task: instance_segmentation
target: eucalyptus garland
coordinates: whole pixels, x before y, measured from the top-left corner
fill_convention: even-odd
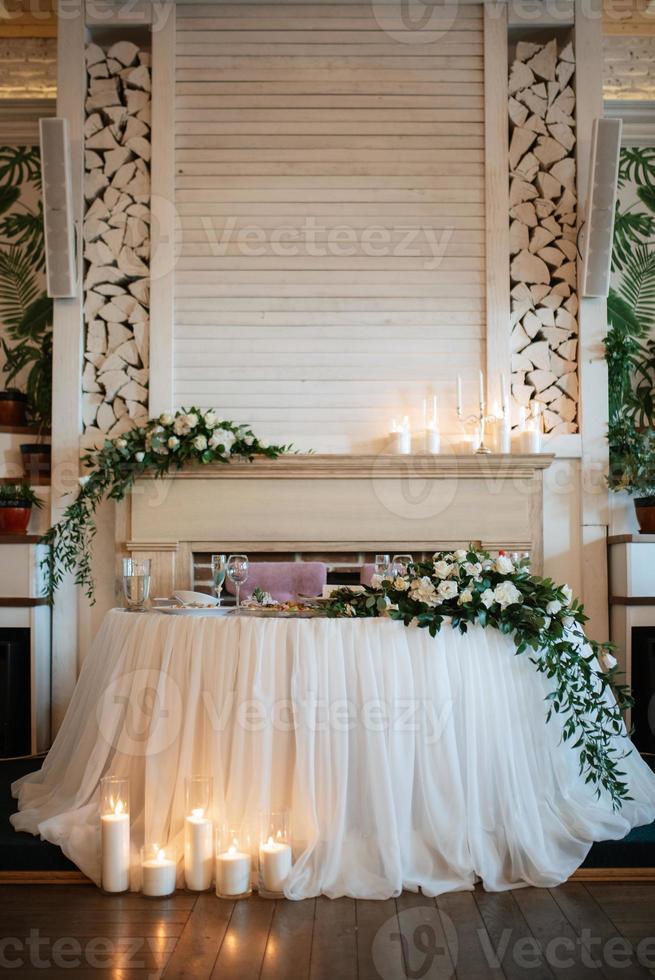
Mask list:
[[[547,698],[547,723],[554,712],[564,716],[562,738],[579,750],[580,772],[586,782],[595,785],[598,798],[605,789],[617,810],[628,797],[627,783],[618,763],[625,756],[616,747],[615,738],[626,734],[622,715],[633,703],[628,686],[616,683],[617,666],[612,645],[587,639],[583,628],[588,618],[569,588],[530,574],[527,561],[514,562],[502,552],[495,560],[488,552],[462,549],[452,552],[437,552],[431,561],[413,563],[398,574],[373,578],[372,585],[357,592],[343,588],[332,593],[327,609],[328,616],[372,617],[385,616],[425,629],[434,637],[445,622],[465,634],[470,624],[495,628],[513,638],[517,654],[528,654],[537,670],[555,683]]]
[[[62,517],[41,539],[49,548],[49,556],[43,561],[46,583],[46,595],[52,600],[65,575],[71,572],[91,602],[95,601],[92,568],[92,545],[96,532],[95,514],[100,503],[106,499],[122,501],[139,477],[146,475],[158,477],[192,464],[228,463],[236,459],[252,461],[257,456],[275,458],[292,450],[290,445],[265,445],[253,433],[249,427],[221,420],[217,412],[193,407],[173,414],[166,413],[111,440],[107,440],[101,448],[85,455],[81,462],[91,472],[81,479],[76,498],[66,509]]]

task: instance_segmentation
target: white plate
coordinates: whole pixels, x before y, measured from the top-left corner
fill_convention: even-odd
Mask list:
[[[211,607],[197,608],[174,606],[159,606],[152,610],[153,612],[162,613],[170,615],[195,616],[215,616],[226,615],[234,611],[233,608],[221,607]]]
[[[185,606],[190,605],[194,608],[216,607],[219,603],[218,598],[207,594],[193,591],[187,591],[179,590],[173,593],[173,597]],[[202,604],[197,606],[193,604]]]

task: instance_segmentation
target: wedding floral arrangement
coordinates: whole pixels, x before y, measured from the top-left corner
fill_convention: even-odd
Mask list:
[[[66,509],[62,517],[44,536],[42,542],[50,546],[49,556],[43,563],[46,576],[46,593],[51,600],[66,573],[74,573],[76,585],[82,587],[90,600],[94,601],[91,546],[96,532],[95,515],[97,508],[104,499],[119,501],[125,497],[139,477],[149,474],[160,478],[170,471],[192,464],[228,463],[236,459],[252,461],[257,455],[275,458],[292,450],[290,445],[264,445],[248,427],[221,420],[217,412],[191,407],[172,414],[166,413],[105,443],[101,448],[85,455],[81,462],[91,472],[81,479],[76,498]]]
[[[470,624],[494,628],[513,637],[518,655],[527,653],[538,671],[554,682],[554,688],[547,696],[547,722],[554,712],[564,716],[562,737],[566,742],[574,738],[574,748],[579,750],[580,772],[599,794],[603,788],[609,793],[616,809],[629,797],[625,777],[618,764],[622,756],[615,749],[615,737],[624,734],[623,712],[633,704],[628,687],[616,682],[617,664],[610,644],[596,642],[585,637],[583,627],[588,618],[567,585],[562,586],[530,574],[527,561],[514,562],[503,552],[493,559],[489,553],[470,549],[435,553],[431,561],[411,563],[402,573],[374,577],[370,586],[355,592],[344,588],[333,592],[327,610],[329,616],[369,617],[386,616],[429,631],[434,637],[445,621],[464,634]]]

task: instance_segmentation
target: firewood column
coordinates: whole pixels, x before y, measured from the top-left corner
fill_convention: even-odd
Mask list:
[[[572,43],[560,46],[555,38],[541,44],[519,41],[509,75],[510,268],[512,307],[512,394],[517,404],[529,409],[533,400],[542,403],[545,431],[557,435],[578,432],[578,303],[576,274],[577,202],[575,148],[575,58]]]

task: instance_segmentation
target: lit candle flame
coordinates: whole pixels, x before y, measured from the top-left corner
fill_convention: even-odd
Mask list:
[[[269,836],[267,843],[268,846],[273,846],[274,843],[273,838],[272,836]]]
[[[157,852],[157,857],[156,859],[158,863],[161,863],[165,861],[165,851],[162,849],[158,849]]]
[[[233,855],[236,854],[236,848],[234,845],[230,845],[230,847],[228,849],[228,853],[229,855]]]
[[[199,820],[204,817],[204,808],[201,807],[192,809],[191,813],[192,817]]]
[[[115,815],[122,815],[124,808],[124,804],[122,800],[118,800],[114,805],[114,811]]]

